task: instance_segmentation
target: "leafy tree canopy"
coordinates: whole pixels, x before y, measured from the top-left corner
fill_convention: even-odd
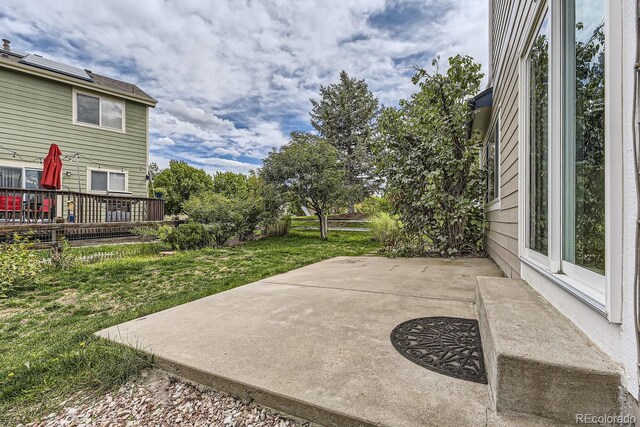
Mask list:
[[[240,173],[228,172],[216,172],[213,178],[213,192],[221,194],[229,198],[243,198],[248,196],[250,191],[249,186],[250,185],[248,176]]]
[[[478,138],[468,138],[468,126],[474,114],[468,102],[479,90],[482,77],[480,66],[469,57],[459,55],[449,59],[449,68],[445,73],[439,72],[437,59],[433,63],[436,72],[431,73],[419,68],[411,81],[420,89],[407,100],[401,100],[398,108],[384,108],[380,121],[380,137],[373,146],[379,158],[378,166],[381,173],[387,180],[387,190],[401,219],[407,236],[417,236],[420,250],[449,255],[482,250],[484,223],[482,172],[478,162],[480,146]]]
[[[294,132],[291,136],[290,142],[276,151],[272,151],[264,161],[260,174],[265,183],[275,189],[287,199],[293,200],[298,204],[308,206],[314,209],[320,221],[320,231],[322,240],[327,238],[327,224],[326,217],[327,211],[333,207],[343,204],[349,189],[344,184],[345,173],[338,160],[338,151],[323,138],[308,133]]]
[[[205,171],[189,165],[185,161],[171,160],[168,168],[159,172],[155,178],[155,187],[164,189],[165,209],[168,214],[177,214],[182,212],[183,203],[191,196],[212,188],[213,184],[212,178]]]

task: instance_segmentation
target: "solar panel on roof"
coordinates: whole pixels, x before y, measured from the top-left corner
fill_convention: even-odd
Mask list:
[[[19,61],[21,63],[66,75],[77,78],[89,81],[94,81],[83,69],[78,68],[51,60],[32,54],[28,54]]]
[[[21,58],[22,58],[28,54],[25,52],[20,51],[12,49],[8,50],[4,49],[0,46],[0,52],[4,54],[7,54]]]

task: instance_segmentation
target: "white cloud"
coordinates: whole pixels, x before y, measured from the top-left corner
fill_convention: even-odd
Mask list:
[[[162,137],[152,140],[151,144],[151,148],[161,147],[165,147],[174,146],[175,142],[171,138],[167,137]]]
[[[214,167],[247,168],[245,158],[257,163],[272,148],[285,144],[289,131],[308,126],[309,98],[317,96],[319,86],[335,81],[341,69],[366,80],[374,93],[385,105],[393,105],[416,89],[409,81],[407,65],[399,58],[412,58],[422,65],[428,65],[431,57],[439,54],[444,58],[455,53],[467,53],[486,64],[488,19],[485,1],[449,0],[381,0],[294,2],[289,0],[239,1],[232,0],[163,2],[150,0],[95,2],[88,8],[85,1],[3,0],[0,4],[0,28],[16,49],[29,51],[136,83],[160,101],[151,115],[152,149],[164,159],[188,153],[197,158],[217,159]],[[222,160],[239,162],[223,164]]]

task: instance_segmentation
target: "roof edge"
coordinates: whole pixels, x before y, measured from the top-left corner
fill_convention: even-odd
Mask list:
[[[137,96],[134,94],[114,89],[109,89],[91,82],[67,76],[59,73],[55,73],[47,70],[26,65],[5,59],[0,56],[0,67],[51,80],[64,83],[75,86],[118,97],[144,104],[153,108],[157,105],[157,100],[151,97],[147,98]]]

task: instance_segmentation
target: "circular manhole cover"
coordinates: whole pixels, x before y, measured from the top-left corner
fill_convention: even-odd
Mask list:
[[[423,367],[442,374],[457,378],[487,384],[487,377],[483,357],[482,345],[477,321],[473,319],[446,317],[426,317],[406,321],[397,326],[391,333],[391,341],[394,347],[407,359]]]

